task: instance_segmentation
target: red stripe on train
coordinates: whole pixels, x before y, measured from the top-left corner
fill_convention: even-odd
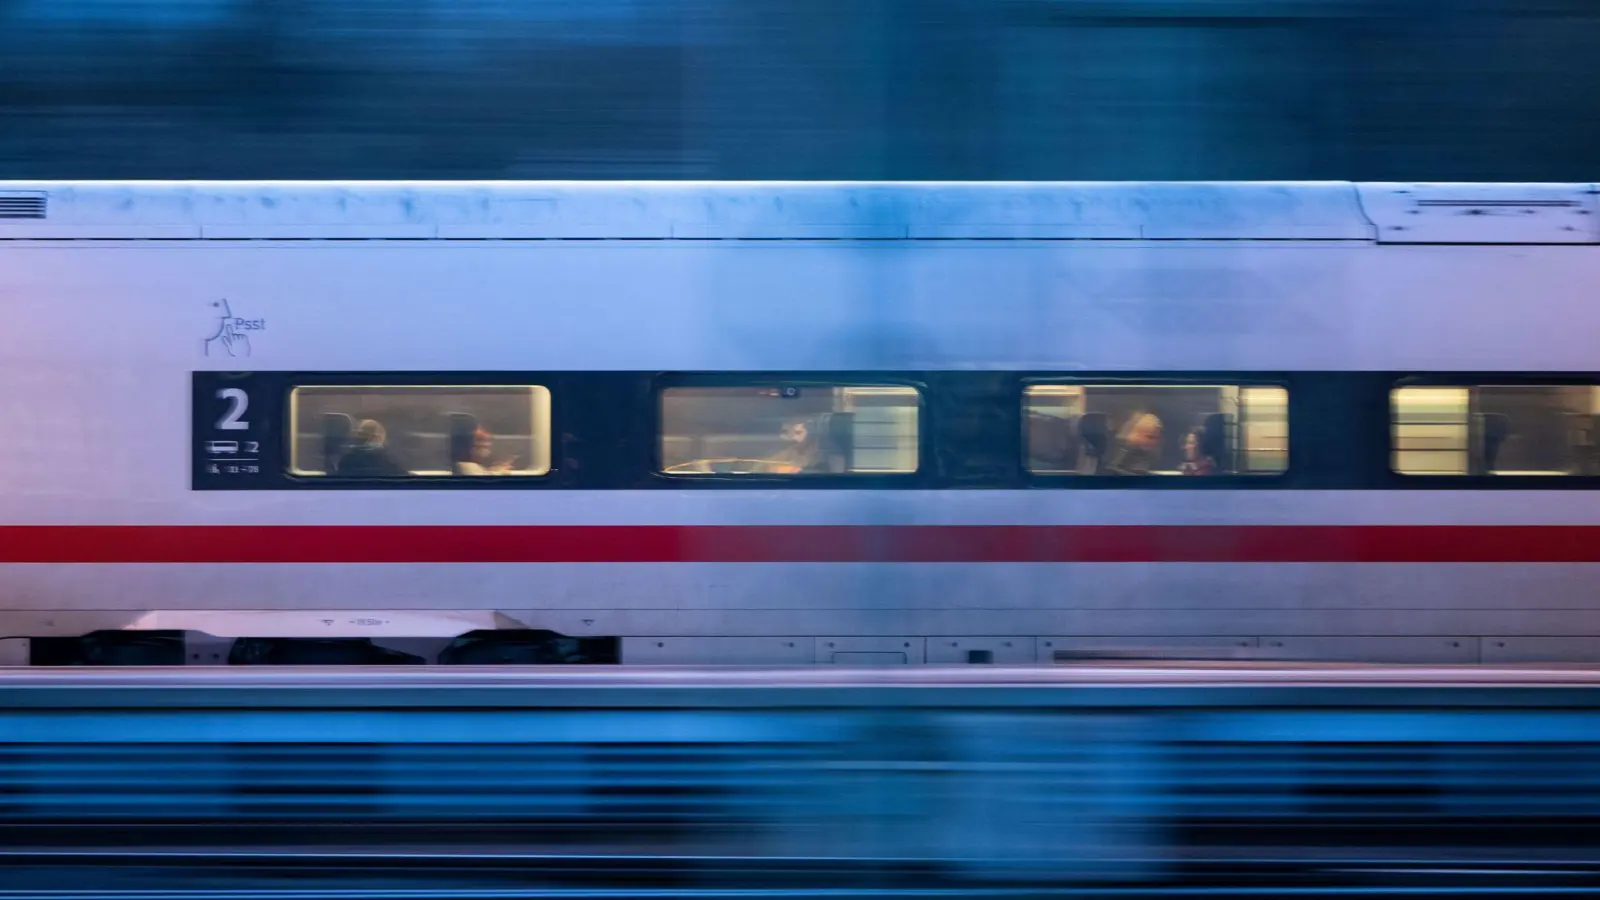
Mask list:
[[[563,563],[692,562],[724,563],[829,562],[1067,562],[1094,563],[1205,562],[1600,562],[1600,526],[1088,526],[0,526],[0,563]]]

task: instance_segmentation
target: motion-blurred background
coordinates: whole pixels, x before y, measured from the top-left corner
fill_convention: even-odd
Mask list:
[[[1600,143],[1600,4],[1593,0],[0,0],[0,178],[590,178],[1590,180]]]

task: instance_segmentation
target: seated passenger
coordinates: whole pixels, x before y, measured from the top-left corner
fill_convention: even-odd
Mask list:
[[[1119,437],[1117,449],[1105,470],[1111,475],[1147,475],[1155,468],[1159,458],[1163,427],[1160,419],[1153,413],[1137,412],[1128,419]]]
[[[503,474],[512,470],[516,458],[510,458],[496,462],[493,458],[493,435],[480,427],[473,433],[472,459],[458,462],[455,465],[456,475],[477,476]]]
[[[1183,475],[1211,475],[1216,473],[1217,468],[1214,460],[1203,452],[1205,429],[1197,426],[1187,434],[1184,441],[1184,452],[1185,460],[1179,468]]]
[[[392,458],[385,447],[387,435],[383,426],[375,420],[367,419],[360,422],[353,433],[354,443],[339,459],[335,473],[341,476],[364,477],[396,477],[409,475],[408,471]]]
[[[798,473],[819,471],[825,463],[820,445],[808,422],[801,420],[797,420],[784,423],[781,434],[784,445],[771,459],[782,465],[792,473]]]

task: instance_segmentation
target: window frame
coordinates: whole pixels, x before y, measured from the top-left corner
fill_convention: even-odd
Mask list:
[[[1015,399],[1015,409],[1018,416],[1018,465],[1023,482],[1030,488],[1145,490],[1200,490],[1283,489],[1290,486],[1298,475],[1296,464],[1296,391],[1290,378],[1272,373],[1250,373],[1251,377],[1240,378],[1238,373],[1218,373],[1198,372],[1175,376],[1168,372],[1156,375],[1121,372],[1102,376],[1091,373],[1073,373],[1069,375],[1025,374],[1019,378]],[[1037,472],[1029,466],[1028,392],[1030,388],[1053,385],[1085,387],[1199,387],[1278,388],[1285,392],[1285,424],[1287,439],[1284,470],[1272,473],[1227,473],[1202,477],[1097,475],[1072,472]]]
[[[827,372],[766,372],[687,372],[657,373],[651,384],[651,435],[650,462],[652,479],[685,487],[728,488],[753,487],[795,489],[885,489],[932,485],[933,434],[932,407],[928,383],[914,374],[872,373],[857,371]],[[665,433],[664,399],[668,390],[684,388],[868,388],[901,387],[913,389],[917,397],[916,471],[891,473],[744,474],[696,473],[671,473],[664,471],[662,444]]]
[[[560,374],[535,372],[410,372],[318,373],[314,376],[290,375],[282,389],[281,478],[297,488],[348,490],[355,489],[415,489],[430,490],[481,489],[511,489],[552,485],[562,473]],[[546,391],[549,464],[543,473],[496,476],[434,475],[409,475],[390,477],[350,477],[331,473],[313,474],[295,469],[296,391],[307,388],[334,388],[350,390],[365,388],[397,388],[470,389],[476,387],[538,387]]]
[[[1383,467],[1393,485],[1409,489],[1440,489],[1473,491],[1496,490],[1537,490],[1592,489],[1600,487],[1600,474],[1515,474],[1499,475],[1488,473],[1404,472],[1395,467],[1396,444],[1394,396],[1397,391],[1407,388],[1452,388],[1468,390],[1485,387],[1516,387],[1527,388],[1550,387],[1600,387],[1600,373],[1565,372],[1535,373],[1525,371],[1505,372],[1486,371],[1472,372],[1441,372],[1397,374],[1390,378],[1383,398],[1385,427]],[[1469,442],[1469,468],[1471,464],[1471,446]],[[1471,415],[1471,399],[1467,415]]]

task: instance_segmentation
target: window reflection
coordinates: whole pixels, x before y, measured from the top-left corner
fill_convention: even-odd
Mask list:
[[[686,387],[664,389],[661,395],[662,427],[660,450],[663,473],[678,475],[800,475],[903,474],[917,471],[920,394],[912,387],[806,385],[802,386]]]
[[[1039,474],[1112,475],[1156,475],[1279,474],[1286,470],[1288,458],[1287,392],[1284,388],[1229,385],[1130,385],[1046,384],[1027,387],[1024,396],[1028,469]]]
[[[1600,474],[1596,453],[1596,427],[1600,417],[1600,388],[1581,385],[1481,385],[1477,386],[1402,387],[1391,391],[1393,469],[1403,474],[1430,475],[1569,475]]]
[[[356,478],[407,477],[485,477],[497,475],[543,475],[550,469],[549,391],[541,386],[361,386],[301,386],[291,393],[291,469],[296,475]]]

